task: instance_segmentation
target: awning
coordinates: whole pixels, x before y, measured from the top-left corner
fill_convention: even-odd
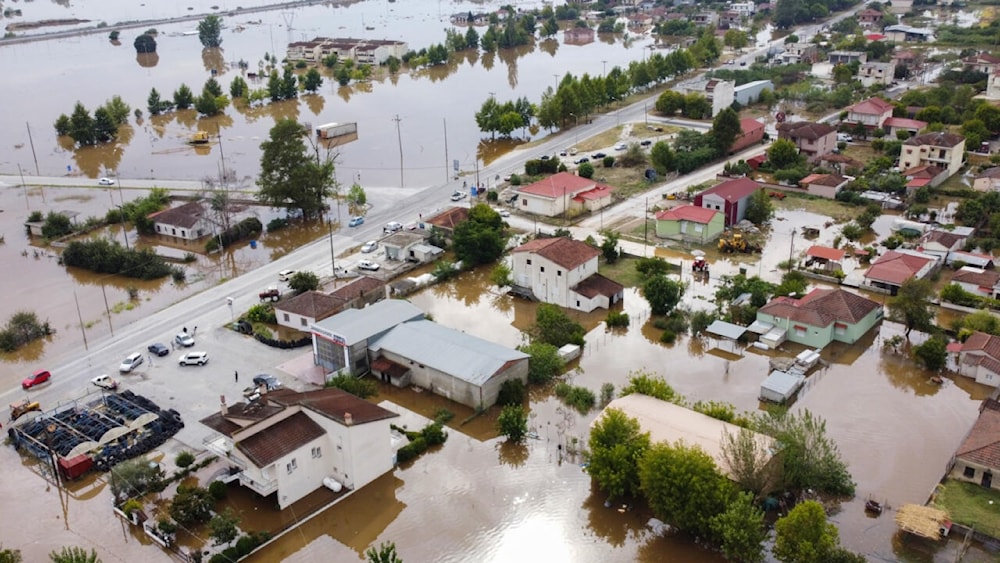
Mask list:
[[[747,331],[760,335],[765,334],[771,330],[774,325],[770,323],[762,321],[757,320],[748,327],[747,326]]]
[[[739,338],[746,332],[747,328],[742,326],[720,320],[716,320],[705,330],[709,333],[727,339],[736,340]]]

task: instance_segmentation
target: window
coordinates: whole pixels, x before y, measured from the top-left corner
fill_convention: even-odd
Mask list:
[[[311,453],[313,458],[321,458],[322,456],[321,448],[317,446],[312,448]]]
[[[562,275],[562,271],[561,270],[557,270],[557,276],[561,276]]]
[[[543,265],[541,268],[540,266],[540,271],[543,272],[545,271],[545,269]]]
[[[288,313],[283,313],[283,320],[286,322],[288,322],[290,318]]]
[[[527,265],[531,265],[532,264],[532,260],[531,259],[527,259],[526,262]]]
[[[304,318],[300,318],[300,323],[302,327],[308,326],[308,324],[307,319],[303,317]]]
[[[288,474],[292,474],[295,469],[297,469],[297,463],[295,458],[293,458],[290,462],[286,464],[286,470]]]
[[[793,328],[795,332],[795,335],[798,336],[802,337],[806,335],[807,331],[806,327],[798,325],[795,325]]]
[[[847,325],[842,323],[835,323],[834,327],[835,333],[835,334],[839,335],[843,335],[846,333]]]
[[[176,235],[176,229],[172,228],[171,231],[172,235]]]
[[[966,465],[963,472],[963,476],[966,478],[970,478],[970,479],[975,477],[975,468],[967,466]]]
[[[526,206],[528,205],[528,201],[526,199],[522,199],[522,206]]]

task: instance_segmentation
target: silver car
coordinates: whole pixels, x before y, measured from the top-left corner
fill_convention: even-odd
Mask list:
[[[144,359],[143,355],[139,353],[133,353],[125,358],[120,365],[119,370],[120,373],[130,373],[138,366],[143,363]]]

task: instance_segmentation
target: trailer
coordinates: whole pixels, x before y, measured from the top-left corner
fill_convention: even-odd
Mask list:
[[[357,122],[341,123],[332,122],[318,126],[316,129],[316,135],[322,139],[326,139],[348,135],[357,133]]]

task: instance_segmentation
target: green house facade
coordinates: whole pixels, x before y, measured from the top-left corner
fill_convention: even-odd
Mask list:
[[[836,341],[852,344],[862,337],[883,318],[883,307],[879,303],[842,289],[816,289],[801,298],[777,297],[759,309],[756,320],[773,326],[772,333],[784,331],[783,339],[821,350],[831,342]]]
[[[707,244],[712,242],[719,237],[725,228],[725,217],[720,211],[689,205],[685,205],[662,211],[656,214],[656,236],[660,238]]]

